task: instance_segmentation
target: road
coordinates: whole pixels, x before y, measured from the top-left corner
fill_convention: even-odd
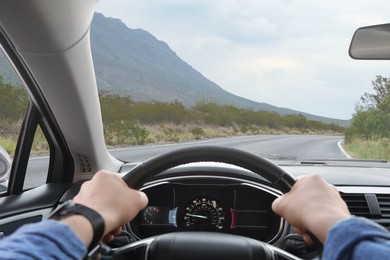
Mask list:
[[[238,148],[270,159],[275,158],[295,159],[299,160],[308,159],[315,159],[328,158],[337,159],[346,157],[337,145],[344,138],[341,136],[300,135],[258,135],[256,136],[251,136],[224,138],[213,139],[200,141],[175,144],[159,145],[149,145],[118,149],[111,150],[111,153],[116,157],[124,161],[131,162],[139,162],[156,155],[176,149],[188,146],[211,145],[217,145]]]
[[[153,145],[136,146],[127,148],[114,149],[110,150],[113,156],[121,160],[129,162],[140,162],[156,155],[176,149],[188,146],[213,145],[217,145],[231,147],[240,149],[271,159],[281,159],[296,160],[330,158],[333,159],[347,158],[340,149],[338,143],[344,138],[341,136],[302,135],[258,135],[256,136],[248,136],[225,138],[220,138],[175,144]],[[26,177],[25,188],[33,187],[45,183],[46,175],[41,173],[47,173],[48,161],[48,157],[37,157],[31,159],[28,166],[28,173]]]

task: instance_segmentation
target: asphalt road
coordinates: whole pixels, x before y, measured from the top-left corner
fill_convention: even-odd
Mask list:
[[[188,146],[211,145],[217,145],[231,147],[240,149],[271,159],[303,160],[308,159],[340,159],[346,157],[340,149],[338,143],[343,140],[342,136],[299,135],[259,135],[257,136],[249,136],[225,138],[221,138],[174,144],[152,145],[137,146],[126,148],[114,149],[110,150],[113,156],[121,160],[129,162],[140,162],[156,155],[176,149]],[[48,164],[48,157],[36,157],[30,159],[28,167],[28,173],[26,177],[25,188],[33,187],[45,183]]]
[[[321,159],[326,158],[336,159],[347,158],[340,149],[338,143],[344,138],[340,136],[300,135],[259,135],[255,136],[251,136],[224,138],[213,139],[200,141],[175,144],[157,145],[150,145],[110,150],[115,157],[128,162],[139,162],[159,154],[187,146],[212,145],[217,145],[236,148],[240,149],[271,159],[275,158],[300,160],[309,159]]]

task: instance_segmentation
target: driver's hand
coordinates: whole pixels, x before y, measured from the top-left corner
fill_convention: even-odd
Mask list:
[[[311,232],[323,243],[325,242],[328,230],[339,221],[351,216],[347,206],[341,197],[337,189],[328,183],[319,175],[300,176],[289,192],[276,199],[272,204],[272,208],[275,213],[283,217],[300,233],[304,235],[305,241],[310,243],[307,233]]]
[[[120,231],[120,227],[127,223],[135,217],[141,209],[145,208],[148,202],[148,198],[143,192],[132,189],[131,190],[118,174],[106,171],[99,171],[91,180],[84,183],[79,192],[74,198],[74,202],[82,204],[95,210],[101,214],[105,222],[105,227],[104,236],[105,240],[109,240]]]

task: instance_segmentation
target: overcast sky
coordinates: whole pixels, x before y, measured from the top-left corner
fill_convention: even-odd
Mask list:
[[[362,61],[352,60],[348,55],[348,49],[351,37],[356,28],[363,26],[390,22],[390,0],[355,0],[351,1],[329,0],[324,1],[302,0],[136,0],[101,0],[98,4],[97,11],[109,17],[120,18],[130,29],[142,28],[168,44],[181,58],[209,79],[231,93],[256,101],[293,109],[317,115],[341,119],[348,119],[352,117],[356,103],[364,92],[371,92],[372,88],[371,82],[378,74],[390,78],[390,61]]]

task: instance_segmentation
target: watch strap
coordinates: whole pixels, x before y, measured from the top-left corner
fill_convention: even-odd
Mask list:
[[[105,227],[104,220],[100,214],[94,210],[88,207],[81,204],[77,204],[70,200],[60,205],[57,209],[53,211],[49,218],[52,219],[60,220],[66,217],[73,215],[81,215],[87,218],[91,224],[93,229],[93,237],[88,249],[90,251],[95,248],[103,237]]]
[[[100,214],[94,210],[81,204],[75,204],[75,206],[71,207],[69,210],[70,213],[72,213],[76,215],[81,215],[87,218],[90,222],[93,228],[93,237],[88,249],[91,250],[97,246],[101,239],[102,239],[105,227],[104,220]]]

